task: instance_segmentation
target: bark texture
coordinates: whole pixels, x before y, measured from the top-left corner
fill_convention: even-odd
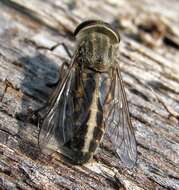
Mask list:
[[[77,1],[71,0],[60,1],[56,0],[0,0],[0,93],[1,97],[0,108],[0,189],[11,190],[21,189],[26,190],[37,189],[41,190],[60,189],[93,189],[102,190],[106,189],[149,190],[179,189],[179,71],[179,2],[175,0],[140,0],[136,1],[128,0],[111,0],[89,1],[81,0]],[[66,44],[69,49],[73,52],[75,44],[72,33],[79,22],[90,18],[101,19],[112,24],[121,33],[120,56],[120,64],[129,104],[132,121],[135,130],[138,147],[138,159],[136,167],[132,170],[125,169],[111,149],[106,138],[95,157],[94,161],[83,166],[72,165],[58,154],[39,153],[37,143],[38,128],[23,117],[29,108],[36,109],[44,104],[53,91],[47,84],[56,81],[58,77],[58,71],[62,62],[69,58],[62,43]],[[51,48],[58,43],[60,43],[57,48]]]

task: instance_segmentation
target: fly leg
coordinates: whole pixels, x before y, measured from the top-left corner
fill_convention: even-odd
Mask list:
[[[49,104],[49,100],[46,104],[41,107],[35,110],[34,110],[30,108],[28,110],[28,120],[32,122],[33,123],[37,123],[41,121],[41,117],[42,119],[45,112],[46,113],[47,108],[48,110]],[[59,83],[60,83],[65,75],[66,72],[69,67],[70,64],[66,61],[65,60],[59,70],[59,79],[58,77],[57,81],[50,83],[45,84],[49,87],[57,87]],[[62,43],[58,43],[56,44],[48,50],[51,50],[52,51],[60,45],[62,45],[64,48],[67,54],[70,58],[72,57],[71,53],[66,45],[67,44]]]
[[[59,71],[59,76],[58,80],[52,83],[47,83],[47,86],[50,87],[56,87],[61,80],[62,80],[64,75],[66,71],[66,69],[68,69],[70,65],[67,61],[64,61]],[[49,49],[52,51],[60,45],[62,45],[64,48],[66,52],[70,59],[71,57],[72,59],[72,55],[65,43],[58,43]]]
[[[64,48],[70,59],[72,58],[72,55],[65,43],[62,43],[58,44],[55,48],[59,45],[61,45],[59,44],[63,45]]]
[[[58,46],[62,45],[64,48],[69,58],[72,58],[72,55],[65,43],[61,42],[63,43],[58,43],[49,48],[48,47],[38,46],[38,49],[46,49],[51,51],[55,50]]]

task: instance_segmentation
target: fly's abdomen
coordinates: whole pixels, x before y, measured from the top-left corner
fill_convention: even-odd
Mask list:
[[[90,109],[88,120],[83,125],[83,127],[84,131],[81,131],[79,136],[78,134],[74,139],[71,147],[74,152],[73,159],[76,162],[80,164],[88,161],[94,153],[98,146],[102,138],[104,130],[103,119],[103,113],[96,107],[94,108],[96,102],[94,101],[91,108]]]
[[[65,145],[69,148],[69,149],[71,156],[70,156],[72,160],[76,163],[81,164],[88,161],[94,153],[98,146],[102,138],[104,130],[103,117],[102,105],[101,104],[99,94],[99,77],[97,73],[95,72],[91,72],[89,73],[83,73],[83,86],[80,85],[80,80],[77,84],[75,93],[76,93],[75,97],[78,104],[76,104],[75,111],[75,115],[76,125],[78,125],[76,132],[72,140]]]
[[[103,119],[103,113],[101,107],[99,98],[98,93],[99,95],[98,90],[100,89],[96,89],[94,94],[92,102],[90,108],[90,113],[89,118],[87,122],[87,129],[86,133],[84,137],[84,145],[81,151],[84,153],[88,152],[90,153],[94,153],[96,149],[100,142],[103,135],[104,130]]]

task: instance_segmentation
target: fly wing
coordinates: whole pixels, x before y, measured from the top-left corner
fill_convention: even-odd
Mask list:
[[[67,134],[64,134],[64,127],[66,114],[67,100],[70,100],[70,96],[69,91],[74,73],[74,69],[76,65],[73,62],[69,69],[64,76],[64,78],[59,82],[57,87],[50,99],[47,106],[44,110],[41,111],[39,115],[43,115],[44,116],[40,117],[39,124],[40,131],[39,133],[38,142],[41,149],[45,148],[48,143],[53,135],[55,135],[56,132],[59,125],[61,126],[61,138],[59,138],[62,144],[66,141],[67,137]]]
[[[106,103],[107,111],[108,109],[107,113],[105,117],[106,132],[110,139],[116,151],[121,160],[127,167],[132,168],[136,162],[137,153],[135,136],[130,118],[128,105],[125,92],[124,89],[119,66],[116,66],[116,68],[114,71],[114,77],[111,84],[110,93],[109,92],[110,99],[109,103],[110,104]]]
[[[76,135],[78,135],[78,132],[83,130],[81,127],[85,121],[89,113],[89,107],[91,96],[88,92],[91,88],[94,88],[93,77],[85,77],[83,72],[79,66],[75,62],[73,64],[63,78],[62,82],[60,82],[51,99],[49,102],[49,106],[44,110],[43,109],[44,114],[39,123],[40,127],[39,140],[39,144],[41,149],[45,148],[48,143],[53,139],[52,136],[56,138],[55,139],[59,144],[61,146],[70,141]]]

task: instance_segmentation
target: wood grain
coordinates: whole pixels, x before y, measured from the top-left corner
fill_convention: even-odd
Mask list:
[[[109,0],[94,1],[74,0],[63,1],[41,0],[0,0],[0,94],[2,98],[0,105],[0,189],[14,190],[19,189],[42,189],[46,190],[55,189],[99,189],[97,190],[112,189],[146,190],[179,189],[179,116],[168,112],[164,104],[176,113],[179,113],[179,67],[178,63],[179,57],[179,2],[175,0],[167,0],[149,1],[143,0],[135,1],[129,0],[125,1]],[[138,147],[138,159],[136,167],[132,170],[126,170],[113,152],[106,137],[93,161],[83,166],[72,165],[59,154],[40,153],[37,144],[38,129],[36,125],[29,122],[25,116],[28,112],[29,108],[36,109],[42,106],[48,99],[54,89],[46,85],[58,79],[60,66],[64,60],[70,60],[62,44],[65,43],[72,53],[75,47],[75,40],[73,36],[73,32],[78,23],[90,18],[101,19],[110,23],[118,30],[121,36],[120,53],[119,59],[128,99],[132,121],[135,130]],[[60,44],[56,49],[51,48],[58,43]]]

